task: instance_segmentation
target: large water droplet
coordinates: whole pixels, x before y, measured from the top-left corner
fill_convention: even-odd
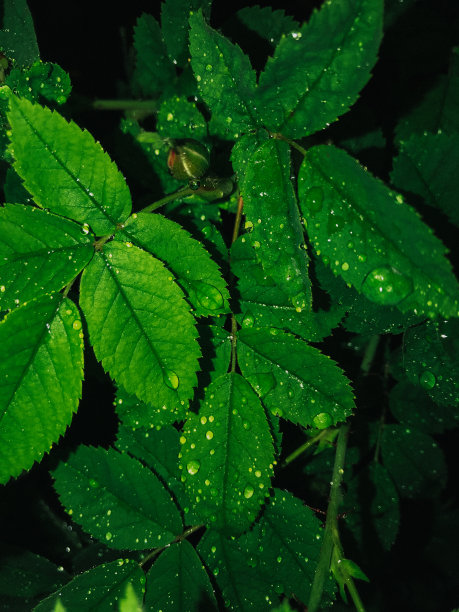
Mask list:
[[[242,327],[244,327],[249,328],[254,326],[254,319],[253,315],[249,312],[247,312],[243,319],[242,323]]]
[[[333,424],[333,420],[332,416],[328,413],[327,412],[323,412],[314,416],[312,420],[315,427],[319,429],[324,429],[331,426]]]
[[[194,475],[199,471],[200,467],[200,462],[196,460],[193,460],[187,463],[187,471],[190,475]]]
[[[422,373],[419,378],[420,385],[425,389],[431,389],[435,386],[436,382],[436,378],[434,374],[427,370],[423,372]]]
[[[197,301],[200,306],[208,310],[215,311],[223,307],[224,303],[224,298],[220,291],[212,285],[208,283],[200,281],[193,284],[193,290]]]
[[[78,319],[73,322],[72,326],[74,330],[80,330],[82,326],[81,320],[78,320]]]
[[[394,268],[389,266],[381,266],[370,271],[366,277],[362,285],[362,292],[371,301],[385,305],[393,305],[397,304],[409,295],[413,290],[413,284],[411,279],[402,274]]]
[[[306,193],[304,199],[304,203],[311,213],[314,214],[322,209],[323,205],[324,195],[322,188],[318,186],[314,186],[309,189]]]
[[[254,492],[254,488],[251,486],[249,485],[245,487],[243,494],[246,499],[250,499],[253,496]]]
[[[166,385],[167,386],[172,389],[177,389],[179,385],[179,379],[177,375],[174,371],[164,368],[163,373],[163,378]]]

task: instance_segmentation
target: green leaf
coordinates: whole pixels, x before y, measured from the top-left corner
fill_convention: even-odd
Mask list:
[[[35,60],[39,59],[39,52],[32,18],[26,0],[5,0],[2,4],[2,30],[0,33],[0,48],[8,58],[13,60],[16,66],[30,66]]]
[[[253,240],[252,244],[266,273],[270,275],[283,292],[290,297],[295,308],[310,310],[311,302],[311,291],[308,273],[308,258],[306,253],[298,206],[291,181],[290,154],[289,146],[283,141],[272,139],[262,144],[251,157],[245,176],[244,184],[241,194],[244,200],[244,213],[246,217],[246,228],[251,230]]]
[[[128,582],[125,588],[125,594],[119,602],[119,612],[142,612],[142,606],[140,601],[137,597],[131,582]]]
[[[401,423],[409,427],[413,427],[425,433],[441,433],[446,430],[459,426],[459,415],[457,410],[454,405],[446,405],[442,403],[437,405],[432,400],[427,393],[429,389],[421,388],[418,384],[412,385],[407,381],[403,381],[396,384],[390,393],[389,400],[390,409],[394,417]],[[429,378],[425,376],[423,380]]]
[[[134,29],[134,47],[136,55],[136,60],[133,81],[134,92],[145,98],[155,98],[159,95],[165,93],[173,94],[171,86],[177,76],[173,65],[168,59],[166,49],[157,20],[151,15],[143,13],[138,19]]]
[[[111,548],[139,550],[165,545],[182,532],[182,522],[179,513],[168,492],[154,474],[137,460],[112,448],[108,449],[79,446],[76,452],[65,462],[59,464],[52,474],[55,480],[54,486],[65,509],[84,530]]]
[[[0,322],[0,345],[2,349],[0,360],[0,483],[5,483],[9,478],[18,476],[23,469],[29,469],[35,461],[39,461],[66,430],[78,405],[81,395],[83,371],[83,347],[80,317],[76,306],[69,300],[55,294],[34,300],[11,312]]]
[[[425,133],[421,135],[414,135],[406,141],[401,143],[400,151],[394,161],[391,179],[395,187],[421,196],[430,205],[445,213],[454,224],[459,226],[459,210],[457,206],[456,199],[459,188],[459,180],[457,169],[459,162],[459,134],[431,134]]]
[[[246,27],[255,32],[261,37],[267,40],[272,44],[277,45],[282,35],[286,35],[294,30],[299,30],[300,24],[290,16],[286,14],[284,10],[274,10],[270,7],[251,6],[240,9],[237,13],[237,17]]]
[[[142,570],[135,561],[128,559],[119,559],[112,562],[99,565],[84,573],[76,576],[66,585],[44,600],[34,608],[34,612],[41,612],[52,611],[58,600],[70,611],[74,610],[97,610],[97,612],[112,612],[124,594],[128,583],[132,584],[136,596],[139,600],[143,599],[145,577]]]
[[[384,464],[402,497],[411,498],[435,497],[444,486],[446,482],[447,473],[444,455],[434,440],[428,435],[402,425],[385,425],[381,441],[381,452]]]
[[[212,112],[212,127],[214,132],[220,136],[232,139],[237,133],[250,131],[256,124],[255,112],[253,100],[256,83],[256,76],[249,59],[238,46],[234,44],[207,25],[201,12],[197,12],[190,17],[190,41],[191,63],[198,84],[198,88],[204,100]]]
[[[186,97],[174,96],[163,101],[159,110],[157,118],[157,124],[156,128],[159,134],[164,138],[192,138],[201,141],[207,139],[207,124],[204,118],[194,102],[188,101]]]
[[[369,546],[372,539],[371,535],[376,536],[380,546],[385,550],[390,550],[396,539],[400,521],[399,498],[394,484],[384,467],[377,463],[372,463],[365,469],[361,470],[347,485],[347,491],[344,502],[343,508],[346,515],[346,524],[361,547]]]
[[[161,405],[150,403],[146,403],[133,394],[128,393],[119,386],[117,393],[116,406],[116,411],[123,424],[133,430],[140,428],[145,428],[149,429],[154,427],[159,428],[172,424],[179,420],[185,419],[187,414],[187,410],[185,406],[180,405],[173,409],[168,410]]]
[[[308,233],[316,251],[333,270],[370,300],[382,305],[396,306],[402,311],[433,317],[438,313],[448,316],[458,315],[459,287],[446,256],[446,249],[410,206],[362,167],[348,154],[332,146],[322,145],[309,149],[300,169],[299,178],[300,205],[308,224]]]
[[[33,201],[30,195],[24,187],[22,181],[19,176],[11,166],[6,170],[6,176],[3,188],[5,202],[13,202],[16,204],[29,204]]]
[[[130,393],[134,393],[138,398],[163,410],[177,414],[193,395],[200,353],[196,338],[197,332],[182,293],[168,272],[159,261],[140,249],[117,242],[112,242],[105,245],[94,257],[82,276],[80,290],[80,302],[87,321],[90,337],[96,356],[108,373]]]
[[[73,122],[69,123],[58,113],[25,100],[11,96],[8,117],[12,131],[10,150],[15,158],[14,168],[24,181],[25,187],[32,195],[37,204],[54,212],[83,223],[87,223],[97,235],[111,233],[117,224],[125,220],[131,209],[131,200],[129,190],[123,177],[109,157],[89,133],[81,129]]]
[[[240,190],[244,190],[244,182],[249,163],[256,151],[268,140],[269,136],[266,130],[258,130],[257,132],[245,134],[236,141],[231,152],[231,160],[234,170],[237,175],[237,179]]]
[[[455,47],[452,51],[448,74],[440,76],[435,84],[427,93],[418,105],[400,120],[395,129],[395,137],[398,142],[406,141],[415,134],[420,135],[429,132],[436,134],[440,132],[450,134],[459,133],[459,117],[457,111],[459,103],[459,47]]]
[[[348,110],[357,100],[360,91],[370,78],[370,72],[376,61],[378,49],[382,34],[383,0],[333,0],[324,3],[319,11],[314,11],[309,21],[297,31],[282,37],[259,80],[259,92],[257,104],[266,126],[273,131],[277,131],[290,138],[300,138],[324,128]]]
[[[45,211],[27,206],[7,204],[0,209],[0,309],[12,308],[19,301],[26,302],[36,297],[59,290],[76,277],[90,260],[94,251],[93,245],[94,237],[86,228],[83,232],[81,226]]]
[[[403,364],[406,370],[408,380],[413,384],[418,385],[437,403],[444,406],[459,406],[459,322],[456,318],[448,321],[443,320],[436,322],[428,321],[421,325],[409,329],[405,335],[403,348],[404,352]]]
[[[218,377],[227,373],[229,368],[231,356],[231,336],[226,330],[215,325],[198,325],[200,337],[200,344],[203,355],[201,362],[201,371],[198,376],[199,384],[199,388],[205,388]]]
[[[324,355],[317,349],[287,333],[277,332],[273,335],[272,330],[258,329],[241,329],[238,334],[238,362],[242,373],[255,389],[270,412],[305,427],[309,426],[321,429],[335,425],[352,414],[354,408],[353,393],[343,372],[328,356]]]
[[[165,550],[147,573],[145,605],[148,610],[172,610],[176,612],[187,612],[204,609],[209,610],[216,609],[216,603],[211,583],[199,557],[190,543],[185,540],[175,543]]]
[[[184,67],[187,63],[189,56],[188,46],[189,32],[189,26],[188,22],[190,15],[197,11],[201,8],[205,17],[209,18],[212,0],[167,0],[161,4],[161,27],[169,57],[173,63]]]
[[[222,277],[218,266],[213,260],[203,246],[178,224],[158,214],[141,213],[126,223],[124,230],[115,237],[120,240],[127,240],[131,243],[149,252],[163,262],[171,271],[179,284],[187,295],[196,316],[211,316],[229,312],[229,295],[225,281]]]
[[[227,373],[209,385],[198,415],[191,414],[184,427],[180,456],[184,482],[191,499],[196,499],[197,509],[203,521],[227,534],[238,534],[248,528],[254,519],[267,494],[273,470],[273,443],[268,423],[259,399],[246,381],[237,373]]]
[[[30,68],[24,69],[17,68],[12,70],[5,80],[5,85],[9,86],[16,94],[32,101],[38,100],[40,97],[46,100],[60,104],[66,102],[71,92],[72,88],[69,75],[57,64],[46,62],[36,61]]]
[[[319,341],[330,334],[331,330],[338,325],[344,314],[345,310],[340,306],[334,307],[328,311],[322,310],[315,312],[299,312],[293,302],[265,272],[256,257],[256,252],[251,245],[252,237],[249,233],[239,238],[233,245],[231,249],[231,260],[232,270],[239,278],[237,286],[240,297],[240,314],[236,313],[238,321],[243,327],[265,327],[288,331],[310,341]]]

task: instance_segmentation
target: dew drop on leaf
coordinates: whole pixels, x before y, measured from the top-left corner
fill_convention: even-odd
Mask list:
[[[89,482],[90,486],[94,488],[96,488],[100,485],[99,484],[95,479],[90,479]]]
[[[74,330],[80,330],[82,326],[82,325],[81,321],[77,319],[73,322],[72,326]]]
[[[431,389],[435,386],[436,382],[436,378],[434,374],[427,370],[423,372],[422,373],[419,378],[420,386],[424,388],[425,389]]]
[[[319,429],[324,429],[331,426],[333,424],[333,420],[332,416],[328,413],[326,412],[322,412],[313,417],[312,421],[313,421],[314,426]]]
[[[167,386],[172,389],[177,389],[179,385],[179,379],[177,375],[174,371],[164,368],[163,373],[163,378],[166,385]]]
[[[253,495],[254,491],[254,488],[253,487],[248,485],[248,486],[245,487],[243,494],[246,499],[250,499]]]
[[[193,460],[187,463],[187,471],[190,475],[194,475],[199,471],[200,467],[200,462],[196,460]]]
[[[247,313],[244,318],[242,322],[242,327],[244,327],[249,328],[254,326],[254,318],[252,314],[251,313]]]
[[[220,291],[212,285],[204,282],[200,282],[195,284],[193,288],[197,301],[202,308],[213,311],[222,308],[224,304],[224,298]]]
[[[394,268],[389,266],[381,266],[370,271],[366,277],[362,285],[362,293],[371,301],[385,305],[395,305],[408,296],[413,290],[413,284],[411,279],[402,274]]]
[[[304,202],[306,206],[312,214],[318,212],[322,209],[323,205],[324,196],[322,188],[318,186],[312,187],[306,192]]]

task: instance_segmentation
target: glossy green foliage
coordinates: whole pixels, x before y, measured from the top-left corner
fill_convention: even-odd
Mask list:
[[[163,411],[176,412],[190,399],[196,381],[197,359],[200,354],[193,319],[184,300],[183,295],[170,274],[158,260],[139,248],[118,242],[111,242],[96,254],[82,275],[80,302],[87,321],[91,341],[97,357],[106,369],[128,392],[133,393],[140,399],[161,407]]]
[[[143,598],[145,578],[143,572],[135,561],[121,558],[115,561],[99,565],[88,571],[76,576],[66,585],[42,601],[39,605],[34,608],[37,612],[51,612],[57,610],[97,610],[101,612],[108,612],[114,610],[118,601],[125,593],[127,585],[131,584],[138,599]],[[57,606],[58,600],[63,608]]]
[[[311,302],[308,264],[298,206],[290,178],[290,152],[288,144],[271,138],[256,150],[249,160],[244,179],[242,194],[244,201],[244,212],[246,219],[246,228],[250,230],[253,236],[252,246],[257,250],[257,256],[267,274],[271,276],[284,293],[289,297],[296,308],[309,310]]]
[[[164,100],[159,110],[157,120],[157,129],[159,134],[165,138],[175,138],[179,139],[188,138],[192,138],[200,141],[205,140],[207,133],[207,126],[206,121],[194,102],[188,101],[186,97],[175,96]]]
[[[300,138],[324,128],[348,110],[356,100],[359,92],[369,79],[371,70],[375,62],[382,33],[383,2],[379,0],[333,0],[324,3],[300,29],[282,37],[259,80],[260,89],[257,101],[264,124],[272,131],[278,131],[287,137]]]
[[[155,475],[134,458],[119,453],[115,450],[81,446],[66,462],[61,463],[53,473],[55,488],[63,505],[76,522],[87,532],[110,547],[120,550],[126,549],[141,550],[170,542],[182,529],[182,522],[178,511],[169,494]]]
[[[404,354],[404,365],[408,379],[411,383],[420,386],[431,397],[433,401],[444,406],[457,407],[459,403],[459,323],[457,319],[447,321],[427,322],[420,326],[410,328],[405,335]]]
[[[83,371],[83,353],[80,316],[74,303],[59,295],[53,294],[27,303],[9,313],[0,323],[0,345],[2,349],[2,358],[0,362],[0,482],[5,483],[11,476],[16,477],[25,469],[30,469],[33,463],[40,460],[65,431],[71,420],[80,400]]]
[[[170,548],[166,549],[148,572],[146,578],[145,608],[153,610],[173,610],[179,612],[185,612],[202,609],[209,610],[216,609],[216,603],[211,582],[201,561],[194,548],[186,540],[181,542],[172,544]]]
[[[394,185],[399,189],[421,196],[426,203],[438,209],[445,214],[459,228],[459,214],[456,199],[459,188],[459,180],[456,172],[459,162],[459,134],[445,134],[441,133],[433,134],[426,133],[422,135],[415,135],[401,143],[400,151],[394,162],[391,178]]]
[[[142,607],[139,598],[137,597],[132,585],[130,581],[126,586],[125,593],[123,597],[119,599],[119,612],[142,612]]]
[[[37,204],[54,212],[89,225],[95,234],[104,234],[114,229],[117,223],[125,220],[131,209],[131,200],[129,190],[123,177],[109,157],[89,133],[81,130],[74,122],[68,123],[62,116],[43,107],[12,96],[10,100],[10,110],[8,117],[12,130],[10,151],[15,159],[14,167]]]
[[[26,0],[3,0],[2,5],[0,40],[0,50],[19,67],[28,66],[39,58],[39,51],[37,43],[33,21]]]
[[[264,404],[271,413],[306,427],[326,428],[345,420],[352,414],[354,407],[353,394],[348,382],[339,368],[329,358],[304,342],[287,333],[254,328],[241,330],[238,337],[239,345],[239,365],[243,374],[257,392]]]
[[[263,7],[256,5],[257,6],[246,7],[238,11],[237,15],[240,21],[248,28],[269,41],[272,45],[277,45],[282,35],[286,35],[291,32],[299,29],[300,24],[283,10],[274,10],[270,7]]]
[[[195,500],[199,514],[207,524],[228,534],[238,534],[249,528],[268,492],[273,469],[274,451],[269,425],[259,399],[246,380],[240,374],[230,373],[217,379],[207,389],[205,397],[197,415],[192,414],[187,421],[181,439],[180,465],[190,498]]]
[[[25,302],[45,294],[60,290],[78,274],[90,260],[94,251],[92,245],[94,237],[90,232],[75,223],[42,210],[28,206],[6,204],[0,211],[0,309],[12,308],[20,302]]]
[[[196,316],[219,315],[229,311],[228,300],[229,296],[226,284],[216,263],[200,243],[192,238],[189,233],[176,223],[158,214],[154,215],[141,213],[126,224],[123,231],[118,234],[120,240],[126,240],[130,243],[147,251],[162,261],[173,274],[177,282],[185,292]]]
[[[5,81],[5,85],[9,86],[15,94],[33,101],[38,100],[41,98],[49,102],[55,102],[62,105],[69,97],[71,89],[70,77],[59,65],[52,63],[37,61],[30,68],[24,69],[15,68],[11,71]]]
[[[170,60],[175,64],[182,66],[186,65],[189,55],[188,43],[189,41],[189,27],[188,22],[190,15],[202,8],[204,17],[209,18],[212,0],[167,0],[161,4],[161,25],[166,47]]]
[[[316,251],[333,270],[370,300],[382,305],[397,306],[401,311],[434,316],[439,312],[447,317],[459,315],[459,287],[446,256],[446,249],[411,206],[405,203],[402,197],[391,191],[342,150],[334,147],[320,145],[309,150],[300,170],[299,181],[300,206],[308,224],[308,233]]]
[[[212,112],[211,131],[222,137],[232,138],[236,135],[254,128],[256,124],[256,114],[253,101],[256,82],[256,76],[248,58],[239,47],[231,42],[209,26],[200,11],[190,17],[190,42],[191,62],[200,93]]]

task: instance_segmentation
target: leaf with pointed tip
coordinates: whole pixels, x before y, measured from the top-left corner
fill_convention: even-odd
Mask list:
[[[233,138],[237,133],[250,131],[256,127],[256,119],[253,100],[256,84],[256,76],[249,59],[242,51],[239,46],[235,45],[208,25],[205,21],[201,11],[190,16],[190,41],[191,63],[198,85],[199,90],[204,100],[212,112],[212,131],[223,138]]]
[[[239,278],[237,286],[240,297],[240,314],[236,313],[237,320],[244,327],[259,327],[274,328],[287,331],[298,335],[307,340],[317,342],[328,336],[333,328],[337,326],[345,314],[345,309],[339,305],[332,307],[329,311],[321,310],[314,312],[298,311],[291,300],[280,288],[271,277],[267,276],[261,265],[257,260],[255,251],[251,245],[252,238],[250,234],[246,234],[238,239],[231,248],[231,260],[232,270]]]
[[[273,469],[274,450],[268,422],[259,399],[248,383],[238,373],[227,373],[209,385],[198,415],[191,414],[184,427],[180,457],[186,488],[191,499],[197,499],[197,512],[207,524],[228,534],[239,534],[249,527],[253,521],[268,492]]]
[[[298,205],[290,178],[290,152],[288,144],[276,139],[270,139],[261,145],[253,154],[249,162],[245,175],[243,188],[241,192],[244,202],[244,212],[246,219],[246,228],[251,227],[252,243],[258,258],[266,273],[270,275],[283,292],[290,297],[295,308],[311,310],[311,288],[308,273],[308,263]]]
[[[117,233],[116,240],[127,240],[131,243],[149,252],[163,262],[173,273],[177,282],[186,293],[196,316],[211,316],[229,312],[229,294],[224,280],[221,275],[219,268],[202,245],[178,224],[158,214],[139,213],[136,217],[128,220],[122,232]]]
[[[189,35],[189,29],[188,20],[191,14],[197,11],[201,8],[205,17],[209,18],[212,0],[166,0],[161,5],[161,28],[168,54],[171,61],[180,66],[185,67],[189,57],[188,45]]]
[[[345,420],[354,411],[353,393],[343,372],[331,359],[303,341],[283,332],[273,334],[269,329],[245,329],[238,331],[238,362],[242,373],[254,388],[269,411],[276,415],[306,427],[326,428]]]
[[[391,179],[395,187],[421,196],[430,205],[444,212],[455,225],[459,227],[459,211],[456,200],[459,189],[459,177],[457,170],[459,163],[459,134],[431,134],[425,133],[421,135],[414,135],[406,141],[401,143],[400,151],[394,161]]]
[[[362,167],[357,161],[342,150],[332,146],[320,145],[308,150],[300,170],[298,187],[302,212],[307,221],[310,240],[322,258],[333,270],[370,300],[382,305],[397,306],[401,311],[434,317],[437,313],[447,316],[456,316],[459,312],[459,286],[446,257],[446,248],[410,205]]]
[[[381,453],[384,465],[398,489],[401,496],[407,498],[418,498],[435,497],[446,484],[447,470],[444,455],[435,441],[428,435],[402,425],[389,425],[385,424],[381,439]]]
[[[133,393],[140,399],[162,410],[180,415],[193,393],[200,354],[194,320],[179,288],[168,272],[159,261],[141,249],[114,241],[105,245],[94,257],[82,275],[80,290],[80,302],[87,321],[90,337],[96,356],[106,370],[129,393]]]
[[[190,138],[200,141],[207,139],[207,124],[203,116],[194,102],[191,102],[185,97],[174,96],[163,101],[158,113],[156,128],[158,133],[164,138],[175,138],[177,139]]]
[[[20,205],[6,204],[0,211],[0,309],[14,308],[15,300],[25,302],[45,294],[59,290],[76,277],[90,260],[93,254],[94,235],[87,230],[83,234],[81,226],[68,220],[37,208]]]
[[[267,40],[272,44],[277,45],[282,35],[293,31],[299,29],[300,24],[283,10],[274,10],[270,7],[262,7],[258,6],[244,7],[237,12],[237,17],[246,27],[255,32],[261,37]]]
[[[0,360],[0,483],[6,483],[9,478],[18,476],[22,470],[30,468],[35,461],[39,461],[64,432],[70,423],[81,396],[83,372],[83,345],[81,331],[81,320],[76,306],[69,299],[63,299],[61,295],[48,295],[27,303],[9,313],[0,323],[0,345],[2,349]]]
[[[69,74],[62,69],[59,65],[54,63],[37,61],[29,68],[25,69],[15,68],[8,74],[4,84],[10,87],[15,94],[33,101],[43,98],[45,100],[62,104],[66,102],[72,90]]]
[[[360,91],[370,78],[370,72],[375,63],[382,34],[383,0],[333,0],[324,2],[320,10],[314,11],[308,23],[304,24],[299,30],[281,38],[272,58],[268,60],[265,70],[260,76],[257,104],[265,125],[272,131],[277,131],[290,138],[300,138],[324,128],[348,110],[357,99]]]
[[[129,559],[119,559],[109,563],[102,564],[74,577],[69,583],[42,601],[34,608],[34,612],[49,612],[53,611],[58,600],[69,612],[73,610],[96,610],[100,612],[112,612],[125,592],[127,583],[131,583],[138,599],[143,600],[145,576],[138,563]]]
[[[131,582],[128,582],[125,588],[125,592],[123,597],[119,601],[119,612],[142,612],[143,609],[141,603],[140,599],[138,599],[134,590]]]
[[[55,480],[54,486],[65,509],[84,530],[111,548],[141,550],[166,544],[182,532],[182,522],[177,508],[171,498],[169,493],[157,477],[137,460],[112,448],[108,449],[79,446],[76,452],[65,462],[60,463],[52,473]]]
[[[148,610],[174,610],[174,612],[186,612],[203,609],[208,610],[216,609],[216,603],[211,582],[193,546],[188,541],[184,540],[173,544],[163,552],[147,573],[146,582],[146,591],[144,604]]]
[[[21,67],[30,65],[35,61],[39,59],[39,52],[33,22],[32,16],[25,0],[5,0],[2,4],[2,17],[0,36],[0,48],[9,59],[13,59],[16,65]]]
[[[73,122],[69,123],[57,112],[11,95],[10,100],[10,110],[7,115],[12,129],[10,150],[15,159],[14,168],[23,180],[26,188],[32,195],[37,204],[59,214],[89,225],[96,235],[112,233],[117,223],[124,222],[131,210],[131,197],[124,178],[102,148],[87,131],[81,129]]]
[[[156,19],[151,15],[143,13],[138,19],[134,27],[134,46],[136,57],[135,67],[133,77],[133,90],[145,98],[155,98],[159,95],[168,92],[172,93],[171,84],[175,81],[176,73],[173,64],[169,61],[159,25]]]

